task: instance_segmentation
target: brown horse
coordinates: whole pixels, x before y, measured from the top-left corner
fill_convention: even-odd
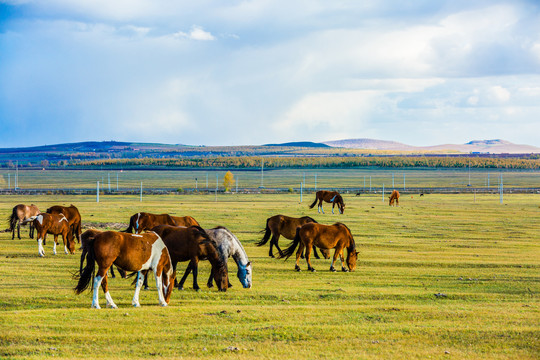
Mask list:
[[[400,194],[397,190],[393,190],[389,198],[389,206],[393,206],[394,205],[394,201],[396,202],[396,206],[399,206],[399,200]]]
[[[190,261],[185,273],[179,284],[183,284],[187,277],[189,272],[193,271],[193,287],[196,291],[200,289],[197,282],[199,260],[208,259],[212,266],[212,272],[219,291],[226,291],[229,283],[226,263],[220,258],[219,253],[216,248],[216,244],[203,229],[197,226],[185,227],[179,227],[167,225],[160,225],[152,229],[152,230],[161,236],[168,249],[171,256],[172,265],[175,270],[178,262]]]
[[[308,266],[308,270],[315,271],[310,262],[311,249],[314,244],[319,248],[330,249],[335,249],[334,255],[331,264],[330,271],[335,271],[334,264],[339,254],[342,266],[342,271],[354,271],[356,267],[357,257],[357,253],[354,239],[348,227],[341,223],[336,223],[333,225],[325,225],[314,223],[308,223],[297,229],[295,237],[292,244],[285,250],[282,257],[287,258],[291,256],[298,245],[301,244],[296,254],[296,261],[295,270],[300,272],[299,261],[302,250],[306,249],[305,255]],[[347,248],[347,261],[348,269],[345,268],[343,260],[343,248]]]
[[[318,200],[319,201],[318,208],[318,213],[322,212],[324,215],[323,205],[323,201],[330,203],[332,203],[332,215],[334,212],[334,207],[337,203],[339,212],[343,215],[345,206],[342,196],[336,191],[331,191],[321,190],[316,192],[316,197],[313,203],[309,207],[310,209],[314,207]]]
[[[156,233],[132,234],[110,231],[101,232],[94,230],[88,230],[80,237],[83,251],[81,256],[81,268],[77,285],[74,290],[78,295],[89,287],[90,282],[93,278],[93,295],[92,308],[100,308],[98,298],[99,285],[101,285],[105,295],[107,307],[117,308],[108,290],[107,271],[114,264],[125,270],[137,272],[136,287],[132,305],[140,308],[139,295],[145,274],[150,270],[154,271],[158,293],[159,304],[165,307],[169,303],[175,276],[168,250],[161,238]],[[98,265],[97,274],[94,278],[95,266],[96,261]],[[86,257],[86,267],[82,266]]]
[[[87,233],[87,238],[90,237],[94,237],[98,234],[102,233],[103,231],[95,229],[88,229],[88,230],[84,232]],[[124,270],[117,266],[117,270],[118,270],[122,278],[126,278],[128,277],[125,271]],[[81,247],[82,251],[81,260],[84,259],[86,253],[88,249],[83,247]],[[111,265],[110,269],[111,277],[114,278],[116,277],[113,268]],[[81,261],[80,266],[80,273],[82,273],[83,267],[83,261]]]
[[[34,231],[34,227],[32,221],[34,217],[41,213],[36,205],[32,204],[30,206],[22,204],[18,204],[13,208],[12,213],[8,219],[9,223],[9,228],[12,233],[12,241],[15,236],[15,226],[17,229],[18,239],[21,239],[20,232],[20,226],[30,222],[29,229],[29,237],[33,239]]]
[[[45,256],[43,245],[47,234],[54,234],[53,254],[56,255],[56,246],[58,243],[58,236],[61,234],[63,238],[64,250],[66,254],[75,252],[75,242],[73,239],[73,235],[67,219],[63,214],[52,214],[44,213],[36,216],[33,222],[33,224],[37,231],[38,252],[41,257]]]
[[[186,227],[195,226],[200,226],[200,225],[193,217],[189,216],[185,216],[181,217],[177,216],[172,216],[171,214],[171,218],[176,222],[176,226],[182,226]]]
[[[81,216],[78,210],[72,203],[69,207],[61,206],[60,205],[52,206],[45,211],[50,214],[61,214],[66,217],[74,235],[76,236],[78,242],[80,242],[82,230],[82,223]]]
[[[317,223],[313,218],[306,216],[299,218],[295,218],[283,215],[276,215],[267,219],[266,223],[265,234],[261,240],[255,245],[260,246],[265,245],[271,237],[269,253],[269,257],[274,257],[272,250],[274,245],[282,256],[282,251],[278,244],[278,241],[281,235],[290,240],[293,240],[296,234],[296,228],[310,222]],[[326,259],[330,258],[328,250],[325,249],[321,251]],[[314,255],[318,260],[320,258],[316,250],[316,247],[313,247]]]
[[[131,216],[128,228],[122,232],[132,233],[133,231],[137,234],[140,234],[142,231],[149,230],[159,225],[169,225],[176,226],[177,222],[168,214],[155,214],[143,212],[139,212]]]

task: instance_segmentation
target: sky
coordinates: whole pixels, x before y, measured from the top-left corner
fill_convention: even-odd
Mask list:
[[[127,141],[198,145],[251,145],[295,141],[320,141],[363,138],[397,141],[416,146],[466,142],[485,139],[503,139],[519,144],[540,145],[540,1],[509,0],[416,0],[259,0],[253,1],[167,0],[0,0],[0,148],[84,141]]]

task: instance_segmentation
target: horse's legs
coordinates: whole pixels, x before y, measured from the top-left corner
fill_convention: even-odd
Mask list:
[[[344,272],[348,272],[349,271],[347,267],[346,269],[344,262],[343,249],[342,247],[341,250],[339,253],[340,258],[342,267],[342,271]]]
[[[399,206],[399,198],[396,198],[396,206]]]
[[[55,255],[57,254],[56,249],[56,247],[58,243],[58,235],[54,235],[53,248],[53,254]]]
[[[320,198],[318,207],[320,207],[320,213],[321,211],[324,215],[323,203],[323,199],[321,199]]]
[[[316,249],[316,247],[317,246],[313,245],[313,252],[314,256],[316,259],[320,259],[319,255]]]
[[[93,289],[93,295],[92,308],[100,309],[98,297],[99,288],[102,281],[106,276],[108,268],[109,267],[105,267],[99,266],[99,268],[97,274],[94,278]],[[106,292],[106,296],[107,298],[107,294]]]
[[[40,257],[44,257],[45,255],[43,246],[44,242],[44,239],[46,235],[46,233],[45,233],[42,238],[42,232],[40,231],[37,236],[38,238],[37,242],[38,244],[38,253]]]
[[[18,239],[21,239],[20,232],[20,220],[17,224]]]
[[[280,234],[278,233],[279,234],[275,235],[273,233],[270,245],[270,251],[269,255],[270,257],[274,257],[274,255],[272,253],[272,246],[275,246],[281,256],[283,253],[281,249],[278,244],[278,239],[279,241]]]
[[[333,256],[330,268],[330,271],[334,272],[337,270],[334,268],[334,264],[337,259],[338,256],[340,256],[339,252],[336,248]],[[343,260],[342,262],[342,267],[343,265]]]
[[[208,288],[212,288],[213,287],[214,271],[214,267],[212,266],[209,278],[207,282],[207,286]]]
[[[108,290],[108,277],[106,276],[102,279],[101,286],[105,294],[106,302],[106,307],[109,308],[117,308],[117,306],[114,302]],[[112,264],[110,268],[112,271]]]
[[[113,269],[113,266],[111,266],[110,269],[111,277],[114,278],[116,277]]]
[[[138,271],[137,276],[136,283],[136,287],[133,299],[132,300],[132,305],[135,307],[140,307],[139,298],[140,291],[142,287],[144,279],[145,275],[146,277],[147,270],[143,271]]]
[[[335,202],[332,202],[332,214],[334,214],[334,212]]]
[[[304,249],[304,245],[303,242],[300,242],[299,247],[296,254],[296,259],[295,270],[297,271],[301,271],[300,267],[299,266],[299,261],[302,255]]]
[[[148,288],[148,273],[146,273],[144,277],[143,283],[143,287],[146,291]]]
[[[312,247],[313,245],[308,243],[305,247],[305,256],[309,271],[315,272],[315,270],[311,265],[310,259]]]
[[[167,306],[163,292],[162,275],[163,270],[163,266],[161,266],[158,264],[155,269],[153,269],[154,274],[156,281],[156,286],[158,293],[159,304],[162,306]]]
[[[198,273],[198,258],[196,258],[191,261],[192,262],[193,280],[193,289],[199,292],[200,288],[198,285],[197,279]]]
[[[187,267],[183,276],[178,284],[178,289],[181,290],[183,289],[184,282],[185,282],[188,276],[192,270],[192,263],[190,262]]]
[[[68,235],[67,231],[66,231],[62,233],[63,242],[64,246],[64,250],[65,254],[69,254],[68,247],[67,249],[68,239]]]

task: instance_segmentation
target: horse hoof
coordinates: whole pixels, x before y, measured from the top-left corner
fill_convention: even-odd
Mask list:
[[[309,270],[309,271],[314,272],[315,272],[317,271],[313,268],[312,268],[310,269]]]
[[[180,286],[178,286],[177,289],[181,291],[182,290],[184,290],[184,288]]]
[[[213,288],[214,285],[212,284],[207,284],[208,289],[209,288]]]
[[[342,268],[342,271],[345,272],[349,272],[349,270],[345,268]]]
[[[295,267],[295,271],[299,272],[302,270],[298,267]]]
[[[149,288],[150,287],[146,286],[145,285],[144,290],[149,290]]]
[[[335,272],[336,272],[336,270],[333,266],[332,268],[331,266],[330,271]]]

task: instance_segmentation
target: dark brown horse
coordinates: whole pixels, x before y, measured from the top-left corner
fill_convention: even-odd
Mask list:
[[[124,232],[130,233],[134,232],[137,234],[141,233],[146,230],[150,230],[155,227],[159,225],[169,225],[176,226],[177,222],[168,214],[155,214],[143,212],[139,212],[131,216],[128,228]]]
[[[179,227],[167,225],[160,225],[152,229],[162,237],[164,242],[169,250],[173,268],[175,269],[178,262],[190,261],[185,273],[180,283],[183,284],[189,273],[193,270],[193,287],[196,291],[200,289],[197,282],[199,260],[208,259],[212,266],[212,272],[219,291],[226,291],[229,283],[226,263],[220,258],[219,253],[216,248],[216,244],[203,229],[197,226],[185,227]]]
[[[266,223],[265,234],[261,240],[255,245],[260,246],[265,245],[271,237],[269,253],[269,257],[274,257],[272,250],[273,246],[275,246],[281,256],[282,255],[282,251],[278,244],[278,242],[280,235],[290,240],[293,240],[296,234],[296,228],[310,222],[317,223],[313,218],[306,216],[299,218],[295,218],[283,215],[276,215],[267,219]],[[329,252],[326,250],[321,250],[325,258],[329,259]],[[315,247],[313,247],[314,255],[318,260],[320,258]]]
[[[314,244],[319,248],[330,249],[335,249],[334,255],[331,264],[330,271],[336,271],[334,267],[334,263],[339,255],[342,266],[342,271],[354,271],[356,267],[357,257],[357,253],[354,239],[348,227],[341,223],[336,223],[332,225],[325,225],[314,223],[308,223],[297,229],[296,235],[292,243],[284,252],[282,257],[287,258],[291,256],[298,245],[300,245],[296,254],[296,261],[295,270],[300,271],[299,260],[303,250],[306,249],[305,255],[308,266],[308,270],[315,271],[310,262],[311,249]],[[343,256],[343,249],[347,247],[347,261],[348,269],[344,267]]]
[[[332,203],[332,215],[334,212],[334,206],[337,204],[339,212],[343,215],[345,206],[342,196],[336,191],[331,191],[321,190],[316,192],[316,197],[313,203],[309,207],[310,209],[314,207],[318,200],[319,203],[318,206],[318,213],[322,212],[324,215],[323,205],[323,201],[330,203]]]
[[[396,206],[399,206],[399,200],[400,194],[397,190],[393,190],[389,198],[389,206],[393,206],[395,200]]]
[[[74,290],[78,295],[89,287],[90,282],[93,278],[93,295],[92,308],[100,308],[98,298],[99,285],[101,285],[105,295],[107,307],[117,308],[108,290],[107,271],[114,264],[125,270],[137,272],[136,287],[132,303],[136,307],[140,307],[139,294],[142,286],[144,275],[150,270],[154,271],[158,293],[159,304],[165,307],[169,303],[175,277],[168,250],[161,238],[156,233],[132,234],[110,231],[100,232],[93,230],[88,230],[82,235],[81,240],[83,251],[81,257],[81,269],[77,285]],[[94,276],[96,261],[98,265],[98,273]],[[86,267],[82,267],[86,258]]]
[[[34,217],[38,215],[40,211],[36,205],[32,204],[30,206],[22,204],[18,204],[13,208],[12,213],[8,219],[9,223],[9,228],[12,233],[12,241],[15,236],[15,227],[17,227],[18,238],[21,239],[20,232],[20,226],[25,224],[29,222],[29,237],[33,239],[34,231],[34,227],[32,221]]]
[[[47,213],[52,214],[61,214],[66,217],[74,235],[76,236],[78,242],[80,242],[81,235],[82,231],[82,223],[81,216],[77,208],[73,204],[68,207],[57,205],[51,207],[46,210]]]
[[[182,226],[186,227],[195,226],[200,226],[200,225],[193,217],[189,216],[185,216],[181,217],[177,216],[172,216],[171,214],[171,218],[176,222],[176,226]]]
[[[58,243],[58,236],[62,234],[64,246],[64,250],[66,254],[75,252],[75,243],[72,231],[67,219],[63,214],[52,214],[44,213],[36,216],[33,222],[33,224],[37,231],[38,252],[41,257],[45,256],[43,245],[47,234],[54,234],[53,254],[56,255],[56,246]]]

